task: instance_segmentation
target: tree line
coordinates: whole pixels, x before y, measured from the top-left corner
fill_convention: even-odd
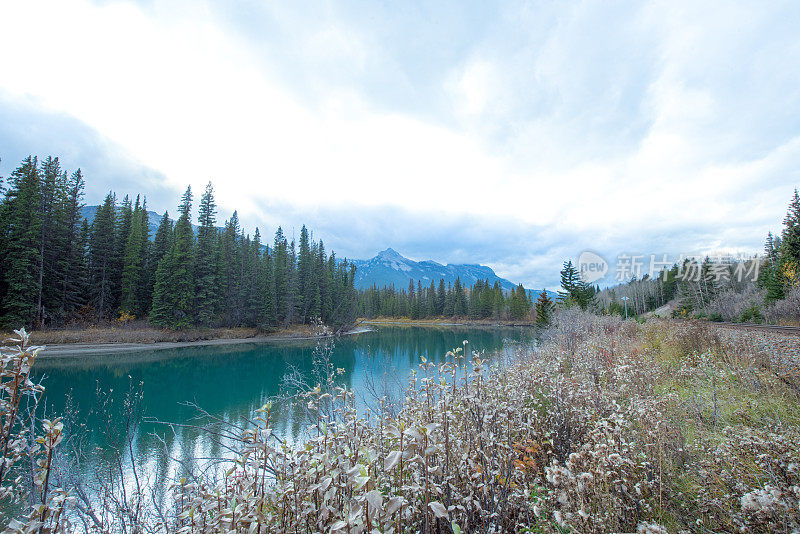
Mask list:
[[[48,157],[41,162],[30,155],[10,175],[6,184],[0,177],[0,261],[4,267],[0,275],[0,325],[7,327],[61,326],[72,321],[97,321],[146,319],[155,326],[175,328],[199,327],[265,327],[321,321],[335,327],[351,322],[356,310],[355,265],[327,253],[322,240],[314,241],[304,225],[298,242],[288,240],[279,226],[271,246],[263,244],[258,228],[252,237],[243,232],[236,211],[221,229],[216,227],[217,208],[210,182],[200,198],[197,236],[191,224],[192,196],[191,187],[182,195],[174,223],[165,212],[152,239],[145,196],[124,197],[120,203],[111,191],[98,208],[91,224],[82,215],[85,181],[80,168],[71,174],[61,169],[58,157]]]
[[[477,280],[471,288],[466,286],[457,278],[454,283],[445,285],[444,279],[440,279],[437,285],[433,280],[429,285],[423,286],[421,281],[410,280],[407,289],[398,289],[393,285],[381,288],[374,286],[359,291],[357,302],[358,315],[367,318],[384,317],[397,318],[426,319],[442,317],[449,318],[515,320],[535,318],[535,305],[529,292],[520,284],[509,291],[505,291],[496,280],[492,285],[488,280]],[[547,300],[548,312],[553,304],[544,290],[541,295]]]

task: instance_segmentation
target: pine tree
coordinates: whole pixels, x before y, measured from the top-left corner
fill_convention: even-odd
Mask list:
[[[297,306],[298,300],[297,294],[298,290],[297,283],[297,260],[296,245],[294,239],[289,243],[287,263],[287,274],[286,278],[287,282],[286,303],[286,320],[287,324],[292,324],[297,320],[298,310]]]
[[[39,210],[41,225],[39,240],[40,251],[39,255],[40,263],[38,267],[37,323],[43,325],[46,310],[52,310],[57,300],[54,291],[58,265],[57,227],[58,219],[58,203],[59,185],[63,185],[60,164],[58,157],[48,156],[41,165],[41,182]]]
[[[188,187],[181,200],[179,211],[180,215],[175,225],[175,238],[170,252],[172,269],[171,286],[175,301],[174,312],[176,321],[175,325],[180,328],[193,324],[195,320],[194,295],[194,238],[190,220],[192,197],[191,187]]]
[[[2,253],[3,270],[2,277],[2,325],[9,328],[32,327],[37,321],[37,303],[39,292],[39,271],[41,263],[41,232],[42,224],[40,214],[41,179],[36,157],[29,156],[10,176],[9,185],[3,204]]]
[[[465,293],[459,277],[457,277],[453,289],[453,316],[460,317],[465,315],[467,311],[467,305]]]
[[[176,222],[173,241],[169,251],[162,259],[156,271],[156,280],[150,319],[153,324],[175,328],[186,328],[195,322],[193,262],[193,234],[190,221],[190,214],[192,198],[190,186],[182,196],[179,208],[180,216]]]
[[[134,316],[141,316],[143,312],[143,304],[140,300],[142,295],[142,288],[146,283],[146,247],[147,237],[143,232],[142,218],[146,216],[146,210],[140,205],[140,201],[137,197],[131,218],[123,259],[123,270],[121,280],[121,311]]]
[[[312,296],[311,293],[310,282],[312,271],[312,258],[307,228],[303,225],[301,229],[298,254],[297,273],[297,307],[299,311],[299,319],[301,323],[305,323],[308,314]]]
[[[147,273],[146,277],[147,289],[145,293],[146,297],[143,301],[142,307],[144,314],[149,314],[152,307],[153,296],[155,292],[156,276],[157,270],[162,260],[167,254],[171,248],[173,237],[173,225],[166,210],[161,219],[151,246],[149,246],[149,252],[147,256]]]
[[[241,324],[243,312],[242,295],[242,247],[238,214],[235,210],[231,217],[226,223],[221,236],[221,259],[219,274],[224,313],[224,324],[228,326],[237,326]]]
[[[275,308],[272,314],[278,323],[286,323],[287,319],[287,314],[288,270],[288,265],[287,242],[280,226],[278,227],[274,239],[273,248],[274,252],[273,271],[274,297]]]
[[[305,290],[307,300],[306,304],[307,308],[306,312],[309,319],[318,320],[322,318],[322,297],[320,283],[321,274],[318,269],[318,261],[319,249],[317,244],[312,242],[310,258],[309,272],[307,278],[307,286]]]
[[[116,290],[114,286],[116,279],[114,272],[118,265],[117,250],[115,245],[116,209],[115,196],[110,192],[106,197],[103,204],[98,208],[93,221],[89,250],[90,283],[92,296],[91,301],[98,315],[103,318],[109,318],[115,309],[114,295]]]
[[[759,272],[758,281],[759,285],[767,290],[766,301],[770,302],[784,298],[784,283],[778,251],[773,235],[769,231],[765,244],[765,262]]]
[[[535,305],[536,317],[536,324],[540,326],[545,327],[551,323],[554,310],[555,307],[553,302],[549,297],[546,290],[544,288],[540,293],[540,295]]]
[[[526,291],[521,283],[514,289],[511,290],[510,313],[512,319],[524,319],[529,313],[530,309]]]
[[[258,294],[259,310],[258,325],[261,327],[266,327],[276,323],[275,312],[275,302],[273,276],[273,263],[272,256],[268,248],[262,255],[258,270]]]
[[[81,218],[83,191],[85,183],[80,169],[77,169],[70,177],[66,185],[65,196],[63,201],[62,216],[59,226],[63,232],[61,251],[61,266],[59,273],[60,314],[62,317],[73,312],[86,302],[86,292],[88,281],[86,277],[85,247],[86,243],[82,239],[82,227],[86,220]]]
[[[320,316],[323,322],[328,322],[332,312],[332,297],[331,293],[332,285],[332,278],[323,242],[320,240],[318,249],[317,260],[317,273],[320,297]]]
[[[205,326],[211,325],[216,318],[220,288],[218,280],[218,268],[216,262],[217,234],[216,225],[216,205],[213,194],[213,185],[209,182],[200,200],[198,220],[199,225],[197,242],[196,269],[196,301],[198,324]]]
[[[112,278],[113,304],[114,310],[120,307],[122,295],[122,277],[124,266],[125,252],[132,225],[133,211],[132,203],[128,195],[125,195],[121,204],[117,210],[116,217],[115,245],[116,253],[114,256],[116,264],[111,273]]]
[[[782,233],[778,264],[774,274],[775,282],[780,281],[782,288],[788,286],[800,283],[800,197],[796,188],[795,190],[784,221],[784,227]]]
[[[435,315],[440,316],[444,315],[445,304],[446,296],[446,291],[445,286],[444,279],[440,279],[437,291],[436,300],[436,310]]]
[[[260,232],[257,227],[252,241],[248,235],[243,241],[242,286],[241,285],[243,308],[243,316],[242,323],[246,326],[256,326],[258,319],[258,266],[260,262],[260,251],[261,247]]]

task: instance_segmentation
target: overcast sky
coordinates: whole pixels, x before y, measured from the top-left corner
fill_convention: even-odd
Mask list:
[[[530,287],[557,287],[560,262],[590,248],[613,262],[618,254],[694,254],[717,250],[753,252],[761,248],[766,232],[779,230],[792,191],[800,182],[800,2],[709,2],[442,2],[164,1],[0,0],[0,175],[7,176],[27,154],[59,155],[66,169],[83,168],[87,181],[87,203],[98,203],[110,188],[123,195],[145,192],[151,210],[175,212],[179,195],[189,183],[198,196],[208,179],[214,182],[222,221],[237,209],[248,233],[258,226],[269,238],[280,224],[290,236],[304,223],[341,256],[367,258],[389,246],[414,259],[490,264],[500,275]]]

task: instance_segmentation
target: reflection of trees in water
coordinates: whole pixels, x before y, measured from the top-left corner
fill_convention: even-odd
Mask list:
[[[315,381],[311,356],[318,343],[312,341],[262,345],[240,345],[185,348],[124,356],[113,353],[96,365],[91,365],[85,360],[39,360],[36,379],[44,375],[49,413],[63,413],[70,394],[77,418],[87,428],[83,451],[97,451],[98,455],[86,457],[80,468],[90,474],[101,460],[108,461],[112,443],[99,429],[104,425],[109,429],[105,434],[115,435],[124,443],[130,440],[133,459],[145,484],[159,489],[158,502],[164,503],[163,492],[176,476],[186,473],[185,467],[199,459],[230,457],[223,440],[210,439],[208,433],[201,428],[205,422],[191,419],[198,413],[187,401],[193,402],[224,423],[239,423],[267,401],[281,392],[281,381],[290,365],[311,383]],[[529,330],[499,328],[380,327],[377,331],[339,338],[330,352],[330,363],[334,369],[344,369],[336,378],[337,383],[360,392],[357,399],[360,411],[368,407],[378,409],[377,400],[385,396],[395,408],[405,390],[410,370],[418,367],[421,355],[433,362],[441,362],[449,350],[462,347],[462,340],[469,340],[468,349],[491,353],[502,348],[506,339],[528,342],[532,337]],[[303,439],[306,422],[304,407],[297,403],[280,402],[272,405],[272,430],[288,443],[299,443]],[[97,385],[122,408],[121,402],[131,383],[141,383],[145,420],[133,427],[126,423],[123,412],[102,415],[98,409]],[[153,420],[197,426],[169,428]],[[130,462],[130,454],[123,459]]]

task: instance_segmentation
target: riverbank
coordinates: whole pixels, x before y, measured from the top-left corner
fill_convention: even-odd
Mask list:
[[[334,335],[327,333],[321,333],[311,325],[294,325],[267,333],[262,332],[254,328],[204,329],[176,331],[147,328],[106,327],[93,327],[77,330],[55,330],[35,331],[30,333],[30,341],[32,345],[45,346],[46,350],[41,353],[39,357],[65,357],[138,351],[147,351],[194,347],[276,342],[283,341],[322,339]],[[344,334],[355,334],[369,331],[364,327],[357,327]],[[10,334],[4,334],[3,339],[8,338]]]

